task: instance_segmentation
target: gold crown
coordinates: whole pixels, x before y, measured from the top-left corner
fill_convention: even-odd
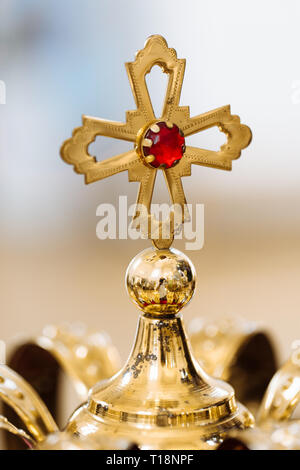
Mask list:
[[[5,405],[3,411],[7,417],[0,416],[0,427],[8,432],[5,436],[5,447],[11,449],[28,447],[42,449],[130,449],[137,445],[128,439],[99,434],[95,437],[76,437],[73,433],[60,431],[56,421],[62,422],[60,428],[64,428],[61,414],[65,417],[65,410],[59,410],[59,405],[65,393],[65,384],[57,379],[65,374],[73,388],[71,395],[76,394],[79,401],[85,402],[88,398],[88,390],[92,384],[108,378],[119,368],[120,360],[107,335],[102,332],[90,332],[82,325],[73,324],[57,328],[51,325],[45,328],[42,335],[34,338],[23,339],[11,346],[8,357],[8,366],[4,365],[0,366],[0,395]],[[192,322],[189,328],[191,341],[196,358],[206,371],[223,380],[228,380],[234,385],[236,394],[251,410],[256,417],[256,425],[249,428],[226,430],[216,447],[220,449],[299,449],[299,421],[291,418],[300,400],[300,346],[297,342],[293,343],[289,360],[276,372],[276,361],[273,342],[267,333],[256,325],[241,319],[225,319],[215,323],[198,318]],[[160,423],[162,433],[171,425],[173,417],[162,408],[157,418]],[[140,395],[137,399],[141,408],[144,399]],[[175,332],[176,328],[171,324],[169,330]],[[179,439],[178,448],[184,447],[184,439],[181,447]]]
[[[154,248],[148,248],[134,258],[127,269],[126,283],[129,296],[141,311],[135,342],[128,360],[120,370],[119,354],[104,332],[88,331],[83,325],[47,326],[40,336],[24,339],[10,348],[7,365],[0,366],[0,395],[5,405],[0,425],[6,432],[6,447],[13,448],[27,447],[41,449],[218,449],[299,448],[299,422],[290,419],[300,399],[300,345],[295,343],[289,361],[276,372],[277,366],[273,344],[268,334],[249,322],[235,319],[218,322],[204,322],[201,318],[190,326],[190,345],[180,311],[193,297],[196,280],[195,269],[187,256],[171,247],[175,228],[175,210],[171,218],[172,232],[164,239],[162,224],[157,222],[158,229],[153,236],[148,223],[152,220],[151,203],[155,178],[158,170],[163,171],[173,204],[184,208],[180,225],[188,218],[181,178],[191,174],[191,165],[196,164],[230,170],[232,160],[238,158],[251,139],[251,131],[225,106],[195,117],[190,117],[189,107],[179,105],[185,63],[161,36],[151,36],[133,62],[126,65],[137,109],[126,113],[126,123],[120,123],[84,116],[83,123],[63,145],[61,155],[65,161],[72,164],[77,172],[85,175],[87,184],[127,170],[131,181],[139,181],[138,207],[146,207],[142,218],[138,208],[134,218],[139,228],[154,242]],[[133,142],[133,150],[100,162],[88,154],[88,147],[98,134]],[[145,78],[155,64],[170,76],[162,114],[158,119],[154,114]],[[218,126],[228,139],[218,152],[187,146],[185,137],[213,126]],[[63,400],[67,381],[73,384],[79,405],[67,421],[66,413],[71,412]],[[166,143],[173,141],[172,151],[165,153]],[[67,404],[72,395],[69,388]]]

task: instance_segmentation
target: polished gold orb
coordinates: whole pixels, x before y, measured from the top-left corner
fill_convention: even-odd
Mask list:
[[[148,248],[137,255],[131,262],[128,267],[126,274],[126,283],[128,292],[131,299],[146,313],[161,315],[162,314],[177,314],[191,299],[195,289],[195,282],[196,278],[194,266],[187,256],[174,248],[163,250],[158,250],[154,248]]]

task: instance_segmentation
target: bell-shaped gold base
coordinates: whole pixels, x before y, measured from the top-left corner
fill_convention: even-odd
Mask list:
[[[236,401],[232,387],[222,381],[211,378],[203,371],[191,352],[180,314],[160,315],[145,314],[140,316],[135,344],[128,360],[122,370],[110,379],[99,383],[91,390],[88,401],[73,414],[67,427],[68,431],[80,436],[93,438],[94,442],[104,436],[123,438],[135,443],[142,449],[214,449],[219,445],[226,432],[233,428],[243,428],[253,425],[253,418],[250,412]]]

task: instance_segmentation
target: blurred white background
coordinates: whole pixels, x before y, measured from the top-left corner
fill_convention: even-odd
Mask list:
[[[124,358],[130,349],[138,313],[128,299],[124,287],[124,274],[130,259],[149,244],[145,241],[101,241],[96,238],[96,208],[100,202],[116,203],[119,194],[128,194],[131,203],[135,200],[137,185],[129,182],[126,172],[89,186],[58,157],[61,144],[81,122],[82,113],[122,121],[127,110],[135,107],[123,62],[131,61],[150,34],[161,34],[187,63],[181,105],[190,105],[193,115],[230,103],[233,111],[253,130],[253,142],[233,164],[232,173],[194,166],[192,177],[184,181],[188,203],[205,203],[205,245],[201,251],[188,253],[195,265],[198,275],[198,288],[195,298],[185,312],[186,321],[200,315],[215,319],[223,316],[239,315],[266,323],[276,336],[283,359],[288,353],[290,341],[300,337],[299,307],[300,163],[300,3],[296,0],[283,1],[193,0],[110,1],[106,0],[0,0],[0,79],[6,83],[6,104],[0,105],[0,132],[1,296],[1,338],[8,341],[16,332],[38,332],[44,324],[79,320],[109,332]],[[106,158],[129,148],[127,143],[101,138],[94,144],[99,158]],[[224,141],[218,131],[208,131],[190,138],[192,144],[214,149]],[[156,106],[160,104],[165,78],[154,68],[149,84]],[[185,246],[179,241],[176,245],[180,250]]]

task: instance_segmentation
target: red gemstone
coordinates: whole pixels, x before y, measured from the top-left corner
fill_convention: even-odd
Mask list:
[[[183,135],[179,128],[174,123],[172,127],[168,127],[166,123],[162,121],[155,124],[159,127],[159,131],[155,132],[149,128],[145,134],[143,139],[150,139],[152,143],[151,147],[143,146],[143,153],[145,157],[152,155],[156,158],[153,161],[148,163],[155,168],[157,168],[161,166],[165,168],[170,168],[179,162],[183,155],[185,150],[185,140]]]

